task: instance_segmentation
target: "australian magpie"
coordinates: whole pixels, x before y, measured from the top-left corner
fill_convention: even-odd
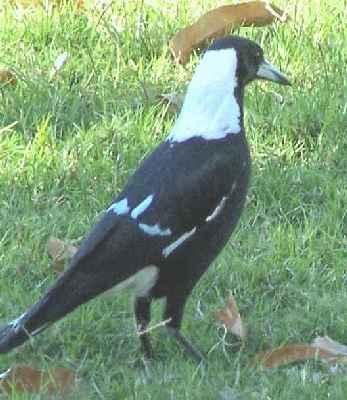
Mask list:
[[[0,329],[0,353],[4,353],[18,346],[79,306],[112,287],[122,287],[133,286],[135,290],[135,315],[139,331],[145,331],[150,321],[150,306],[153,299],[166,298],[164,315],[169,333],[199,362],[203,355],[181,334],[180,329],[185,303],[195,285],[226,243],[239,220],[245,201],[250,171],[250,156],[244,130],[243,117],[244,87],[250,82],[258,78],[288,85],[289,81],[275,67],[265,60],[260,46],[250,40],[235,36],[229,36],[215,41],[204,54],[189,85],[181,112],[168,137],[145,159],[120,193],[112,202],[98,222],[84,240],[65,273],[54,283],[40,300],[19,317]],[[149,334],[145,332],[140,337],[145,354],[150,357],[152,352]]]

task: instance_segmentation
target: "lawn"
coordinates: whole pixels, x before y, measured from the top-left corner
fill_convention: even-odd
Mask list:
[[[334,370],[317,360],[269,370],[251,365],[256,352],[289,343],[309,342],[317,335],[326,335],[347,344],[347,47],[346,2],[341,0],[309,1],[293,1],[289,8],[291,22],[260,28],[242,28],[237,33],[257,40],[262,45],[268,58],[290,77],[294,86],[290,88],[264,83],[253,83],[248,89],[246,100],[246,128],[253,159],[252,177],[246,208],[238,228],[222,253],[197,286],[187,306],[182,330],[207,354],[208,367],[197,367],[160,328],[152,331],[157,360],[144,364],[134,326],[131,293],[100,298],[84,306],[18,350],[0,356],[0,372],[17,363],[26,363],[42,369],[60,365],[77,371],[81,381],[78,389],[70,398],[97,399],[200,399],[257,400],[346,399],[347,377],[345,368]],[[5,0],[0,7],[0,67],[14,68],[18,79],[17,85],[0,87],[0,325],[16,317],[39,298],[56,276],[50,265],[45,243],[51,235],[77,244],[138,165],[140,160],[168,135],[175,117],[158,98],[160,94],[184,91],[200,55],[194,55],[186,67],[174,65],[167,45],[168,40],[179,30],[222,1],[115,1],[104,9],[77,12],[69,5],[57,7],[47,12],[39,7],[17,11]],[[234,294],[249,333],[244,346],[215,322],[214,313],[224,305],[230,293]],[[65,67],[53,78],[49,78],[53,63],[65,51],[70,55]],[[47,395],[13,394],[12,399],[47,399]],[[154,305],[154,323],[160,321],[162,304]],[[287,2],[278,0],[277,5],[284,7]]]

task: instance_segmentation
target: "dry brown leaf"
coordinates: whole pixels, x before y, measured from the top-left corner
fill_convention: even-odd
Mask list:
[[[223,323],[224,326],[231,332],[242,339],[245,339],[247,333],[245,328],[242,322],[238,309],[237,304],[233,296],[230,296],[227,305],[224,309],[217,311],[215,314],[217,320]]]
[[[15,86],[17,82],[16,74],[15,76],[14,72],[8,69],[0,69],[0,83],[3,84],[7,85],[8,84]]]
[[[70,244],[59,239],[54,237],[50,237],[47,243],[47,249],[48,253],[52,259],[52,267],[57,273],[61,273],[64,269],[65,263],[72,258],[79,248]]]
[[[283,22],[287,20],[287,14],[280,9],[264,1],[251,1],[245,3],[221,6],[208,12],[202,16],[193,24],[185,28],[176,34],[169,44],[170,49],[176,61],[183,64],[187,62],[188,58],[192,51],[206,41],[224,36],[233,28],[241,26],[262,26],[270,24],[275,20],[279,20]]]
[[[21,364],[11,368],[0,376],[0,386],[6,393],[10,393],[14,390],[20,392],[38,393],[43,390],[46,390],[50,393],[58,392],[62,393],[72,389],[72,387],[76,382],[76,375],[71,371],[67,369],[58,367],[59,368],[53,368],[45,372],[37,370],[28,365]]]
[[[342,352],[338,350],[339,346],[346,347],[330,339],[327,341],[323,338],[317,338],[312,345],[308,344],[293,344],[284,346],[271,350],[265,352],[261,352],[256,355],[256,362],[261,364],[267,368],[274,368],[294,362],[317,358],[332,363],[347,363],[347,353],[345,353],[345,348]]]
[[[291,344],[267,351],[258,353],[256,356],[256,361],[260,363],[267,368],[275,368],[287,364],[294,362],[307,360],[312,359],[319,357],[325,358],[331,356],[331,354],[321,349],[315,348],[308,344]]]

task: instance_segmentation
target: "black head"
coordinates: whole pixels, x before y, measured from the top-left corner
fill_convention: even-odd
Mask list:
[[[256,79],[263,79],[275,82],[284,85],[290,85],[289,80],[275,67],[265,60],[262,48],[256,43],[248,39],[237,36],[228,36],[215,40],[213,44],[208,49],[208,51],[217,51],[223,49],[233,49],[236,51],[237,61],[237,68],[236,72],[239,83],[244,84],[244,85]]]

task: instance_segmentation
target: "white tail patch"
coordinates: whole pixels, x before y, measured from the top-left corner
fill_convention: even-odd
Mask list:
[[[220,213],[224,207],[225,203],[227,199],[228,198],[224,196],[220,202],[211,214],[207,217],[205,218],[206,222],[209,222],[217,217]]]
[[[130,207],[129,209],[127,198],[125,198],[111,205],[107,210],[107,212],[112,211],[118,215],[123,215],[127,214],[130,210]]]
[[[162,253],[166,259],[172,252],[189,238],[196,232],[196,228],[195,226],[192,230],[183,234],[175,241],[163,249]]]
[[[113,293],[117,293],[122,290],[130,288],[134,289],[136,297],[145,297],[155,284],[158,278],[158,274],[159,270],[157,266],[151,265],[145,267],[139,271],[135,274],[120,283],[113,288],[107,291],[108,293],[112,292]]]
[[[137,297],[143,297],[147,295],[149,291],[150,291],[157,281],[159,273],[159,269],[156,266],[152,265],[146,267],[137,273],[135,279],[135,293]]]
[[[133,209],[131,213],[131,217],[134,219],[136,219],[149,207],[153,200],[154,194],[147,196],[138,206]]]
[[[225,138],[228,134],[237,134],[241,132],[240,117],[240,108],[234,94],[235,89],[238,83],[236,74],[237,64],[237,55],[235,49],[231,48],[227,49],[211,50],[206,52],[197,68],[189,85],[181,112],[168,138],[171,142],[182,142],[194,137],[201,137],[208,140]]]

